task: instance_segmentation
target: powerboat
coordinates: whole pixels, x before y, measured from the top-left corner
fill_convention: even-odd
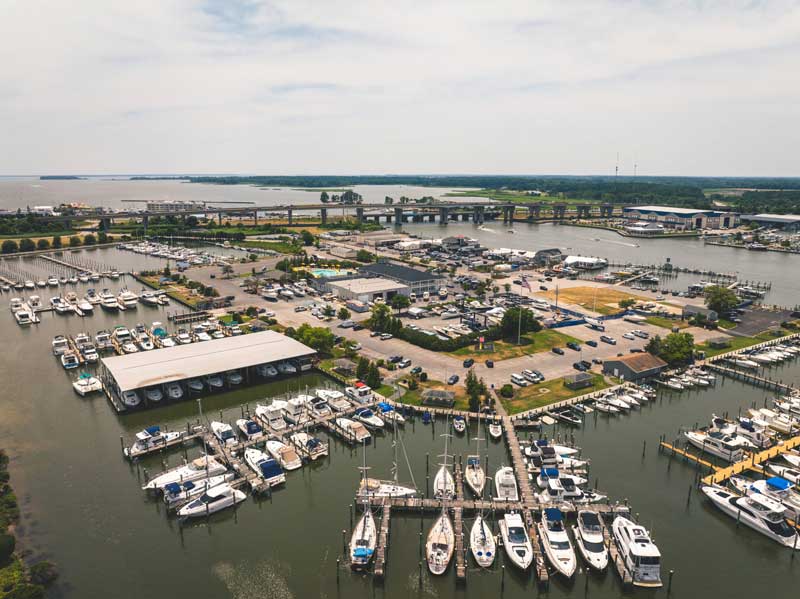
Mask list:
[[[256,366],[256,371],[257,375],[266,378],[272,378],[277,376],[278,372],[275,367],[270,364],[261,364]]]
[[[470,550],[476,562],[480,567],[487,568],[493,564],[496,554],[496,542],[489,525],[482,515],[478,515],[470,531]]]
[[[334,412],[340,412],[348,410],[352,406],[350,402],[341,391],[330,389],[316,389],[315,392],[316,396],[325,400]]]
[[[369,408],[360,408],[355,411],[354,416],[355,418],[370,428],[377,429],[383,428],[385,422],[379,417]]]
[[[329,452],[329,448],[328,444],[306,432],[301,431],[290,436],[290,440],[300,454],[305,456],[311,461],[327,456]]]
[[[656,588],[662,586],[660,575],[660,553],[657,547],[651,540],[647,530],[643,527],[622,516],[617,516],[612,524],[613,537],[625,566],[631,575],[635,586]]]
[[[182,438],[186,433],[178,431],[162,431],[158,425],[153,425],[141,431],[136,434],[136,441],[129,447],[124,450],[125,455],[130,458],[135,458],[156,448],[162,448],[167,446]]]
[[[55,356],[60,356],[69,350],[69,343],[66,337],[62,335],[58,335],[53,338],[52,343],[52,351]]]
[[[519,492],[515,475],[513,468],[506,466],[498,469],[494,477],[496,494],[495,501],[510,501],[514,502],[519,501]]]
[[[148,402],[159,403],[163,398],[163,394],[160,388],[156,386],[152,386],[145,389],[145,397]]]
[[[306,423],[309,419],[307,411],[307,405],[313,397],[301,394],[286,401],[283,408],[283,418],[291,425],[300,425]]]
[[[531,565],[533,558],[533,548],[524,522],[519,513],[512,512],[504,515],[499,522],[499,526],[502,539],[506,554],[513,564],[524,571]]]
[[[181,483],[206,478],[224,473],[227,469],[224,465],[219,462],[212,456],[202,456],[190,462],[162,473],[149,481],[143,486],[143,490],[161,491],[167,484],[175,482]]]
[[[67,350],[62,354],[60,358],[63,368],[68,370],[76,368],[80,365],[80,362],[78,356],[75,352],[71,350]]]
[[[272,404],[268,406],[257,405],[255,411],[256,416],[261,420],[262,424],[277,432],[284,430],[287,426],[286,422],[283,417],[283,402],[279,400],[274,400]]]
[[[220,389],[223,388],[224,382],[222,377],[217,374],[213,374],[205,377],[205,381],[208,386],[210,390]]]
[[[203,391],[204,387],[203,381],[197,378],[187,380],[187,385],[188,389],[192,392],[199,393]]]
[[[234,472],[226,472],[225,474],[183,483],[170,483],[165,486],[163,490],[163,500],[170,509],[177,507],[221,484],[233,480],[234,476]]]
[[[168,397],[173,400],[178,400],[182,398],[183,394],[183,390],[179,383],[173,382],[165,385],[165,390]]]
[[[785,515],[794,520],[800,513],[800,494],[796,491],[792,482],[780,476],[754,481],[739,476],[735,476],[730,478],[730,482],[735,489],[745,495],[758,493],[764,495],[781,503],[785,508]]]
[[[158,306],[159,304],[158,296],[151,291],[143,291],[139,297],[139,301],[144,304],[150,306]]]
[[[798,532],[787,523],[784,514],[784,506],[778,501],[757,493],[746,496],[739,496],[717,486],[701,486],[701,490],[712,502],[715,506],[738,522],[742,522],[746,525],[782,545],[787,547],[794,548],[798,547]]]
[[[769,463],[766,468],[778,476],[790,481],[795,485],[800,484],[800,470],[791,467]]]
[[[135,390],[129,390],[121,393],[121,399],[124,405],[129,408],[134,408],[140,405],[141,399]]]
[[[456,433],[463,434],[466,430],[466,421],[464,417],[460,415],[456,415],[453,420],[453,427]]]
[[[122,289],[117,297],[118,303],[122,305],[127,309],[132,308],[136,308],[138,305],[138,296],[132,292],[127,289]]]
[[[405,419],[403,415],[391,405],[386,402],[379,402],[377,405],[380,412],[381,419],[385,422],[391,422],[401,426],[405,424]]]
[[[232,446],[237,444],[237,438],[232,428],[228,423],[217,421],[211,421],[210,426],[211,430],[214,435],[218,439],[220,443],[226,446]]]
[[[266,443],[266,449],[271,456],[276,459],[284,470],[290,471],[298,469],[302,467],[302,461],[300,457],[297,453],[294,448],[278,440],[268,440]]]
[[[602,523],[597,513],[585,510],[579,510],[577,518],[577,525],[572,527],[577,546],[583,558],[592,570],[603,571],[607,567],[609,558],[608,551],[604,543]]]
[[[351,568],[357,570],[365,568],[369,564],[373,557],[377,542],[377,530],[374,518],[368,504],[367,504],[362,515],[352,533],[350,545],[350,558]]]
[[[739,417],[734,421],[730,421],[712,414],[712,423],[709,430],[733,436],[741,437],[753,447],[760,449],[765,449],[769,447],[773,444],[771,434],[768,430],[768,425],[764,422],[758,422],[749,418]]]
[[[451,560],[454,551],[455,541],[455,535],[452,523],[447,513],[443,508],[442,512],[429,531],[426,544],[426,559],[430,572],[435,575],[442,575],[446,570]]]
[[[205,516],[215,513],[227,508],[232,507],[246,499],[245,493],[239,490],[234,488],[228,483],[223,483],[205,491],[201,496],[182,507],[177,511],[178,517],[187,518]]]
[[[718,432],[692,431],[685,431],[684,436],[692,445],[706,453],[730,462],[737,462],[742,460],[743,456],[743,448],[746,447],[741,438]]]
[[[100,304],[101,308],[107,311],[118,311],[122,307],[124,310],[124,306],[121,306],[116,297],[115,297],[106,290],[104,290],[100,295]]]
[[[500,421],[495,420],[490,422],[488,429],[490,437],[494,439],[498,440],[502,438],[503,430]]]
[[[242,374],[235,370],[231,370],[226,373],[226,378],[229,385],[233,386],[237,386],[243,382]]]
[[[265,437],[264,436],[264,432],[262,427],[254,421],[252,420],[242,418],[236,421],[236,425],[242,434],[248,441]]]
[[[90,393],[102,391],[103,387],[101,381],[97,378],[85,372],[80,375],[78,379],[74,381],[72,385],[74,390],[81,396],[85,396]]]
[[[174,338],[170,335],[166,335],[158,338],[159,345],[163,348],[175,347],[177,344]]]
[[[177,331],[176,338],[179,345],[188,344],[192,343],[192,339],[188,332],[184,329],[180,329]]]
[[[536,479],[536,483],[538,487],[543,489],[547,488],[548,481],[553,479],[562,480],[571,480],[576,485],[582,485],[587,483],[587,479],[576,475],[562,473],[558,468],[542,468]]]
[[[557,572],[569,579],[574,575],[576,568],[576,556],[566,529],[562,512],[557,508],[544,508],[542,512],[542,520],[538,527],[541,541],[548,559]]]
[[[320,397],[313,397],[309,402],[308,407],[311,413],[314,418],[325,418],[331,416],[333,413],[330,407],[325,399]]]
[[[122,349],[125,354],[130,354],[139,352],[139,349],[137,345],[131,341],[122,344]]]
[[[245,461],[251,469],[271,487],[276,486],[285,482],[285,475],[277,461],[271,458],[261,450],[254,448],[247,448],[244,453],[244,457]]]
[[[367,443],[371,438],[371,434],[362,423],[346,418],[340,417],[335,420],[336,424],[341,428],[357,442],[360,443]]]
[[[94,305],[100,304],[102,300],[99,296],[94,289],[88,289],[85,295],[84,298],[88,303]]]
[[[296,367],[287,361],[282,361],[277,364],[277,369],[280,374],[295,374],[297,370]]]

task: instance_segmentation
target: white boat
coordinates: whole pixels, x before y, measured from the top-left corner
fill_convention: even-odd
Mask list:
[[[101,381],[97,378],[87,373],[81,373],[78,379],[72,383],[73,388],[79,395],[84,396],[90,393],[102,391],[103,387]]]
[[[488,568],[493,564],[496,554],[496,543],[488,522],[482,515],[478,515],[470,531],[470,550],[477,564],[481,567]]]
[[[366,443],[371,439],[371,435],[367,429],[362,423],[346,418],[340,418],[335,419],[336,424],[341,428],[358,443]]]
[[[256,367],[256,373],[260,376],[266,378],[272,378],[277,376],[278,372],[275,367],[270,364],[261,364]]]
[[[223,483],[233,480],[234,476],[234,472],[227,472],[224,474],[215,476],[194,481],[189,481],[182,483],[170,483],[163,488],[163,499],[169,508],[174,508],[183,504],[213,488]]]
[[[61,363],[64,369],[68,369],[66,370],[77,368],[80,364],[78,356],[75,352],[71,350],[66,350],[60,357]]]
[[[760,409],[749,411],[750,415],[756,420],[762,421],[771,429],[784,434],[791,435],[800,427],[800,423],[793,417],[787,414],[780,413],[764,408]]]
[[[34,313],[27,308],[22,308],[13,313],[18,326],[27,326],[33,323],[35,318]]]
[[[580,510],[577,517],[577,525],[572,527],[577,546],[583,558],[592,569],[599,571],[605,570],[608,564],[609,554],[604,542],[602,523],[598,514],[592,511]]]
[[[358,570],[367,567],[374,555],[377,542],[377,531],[374,518],[368,504],[367,504],[361,517],[358,521],[352,533],[350,545],[350,558],[351,568]]]
[[[163,348],[175,347],[177,344],[174,338],[169,335],[158,338],[159,345]]]
[[[505,514],[499,522],[501,536],[506,554],[513,564],[524,571],[531,565],[533,558],[533,548],[524,522],[520,514],[514,512]]]
[[[345,395],[357,402],[363,404],[371,402],[373,399],[373,393],[371,388],[365,384],[359,381],[354,386],[345,388]]]
[[[162,473],[149,481],[143,486],[143,490],[153,490],[158,491],[162,490],[167,484],[175,482],[180,483],[206,478],[224,473],[227,469],[224,465],[218,462],[214,457],[208,456],[203,456],[190,462]]]
[[[742,460],[743,456],[743,448],[746,447],[742,442],[740,438],[716,432],[690,431],[685,431],[684,436],[691,444],[704,452],[730,462],[737,462]]]
[[[378,403],[378,408],[380,411],[380,416],[384,422],[391,422],[401,426],[405,424],[405,417],[389,403],[385,402]]]
[[[302,467],[302,460],[298,455],[294,448],[280,441],[274,440],[269,440],[266,444],[266,449],[273,458],[276,459],[283,469],[289,471],[295,470]]]
[[[256,448],[247,448],[244,453],[244,457],[245,461],[251,469],[271,487],[276,486],[285,482],[285,475],[277,461],[268,456],[267,454]]]
[[[176,382],[165,384],[165,390],[168,397],[173,400],[178,400],[182,398],[183,394],[183,390],[180,384]]]
[[[311,396],[301,394],[288,400],[285,404],[283,410],[283,417],[290,425],[300,425],[306,423],[309,419],[307,408],[308,404],[313,397]]]
[[[202,392],[204,388],[203,382],[200,379],[194,378],[187,381],[187,386],[191,392],[199,393]]]
[[[566,529],[562,512],[556,508],[544,508],[542,512],[542,520],[538,527],[543,547],[548,560],[557,572],[568,578],[574,575],[576,568],[576,556]]]
[[[129,408],[134,408],[141,404],[141,399],[135,390],[129,390],[121,393],[121,399],[124,405]]]
[[[333,411],[340,412],[350,409],[352,405],[350,402],[341,391],[330,389],[315,389],[315,395],[325,400]]]
[[[396,481],[386,480],[381,480],[373,478],[362,478],[357,491],[356,496],[363,498],[386,497],[411,497],[416,495],[417,491],[412,487],[398,484]]]
[[[58,335],[53,338],[52,343],[52,351],[55,356],[60,356],[69,349],[69,343],[65,336],[62,335]]]
[[[503,430],[500,421],[493,421],[489,423],[488,431],[489,429],[489,435],[494,439],[498,440],[502,438]]]
[[[191,501],[177,511],[179,517],[186,518],[207,516],[240,503],[246,499],[245,493],[232,487],[227,483],[223,483],[205,491],[200,497]]]
[[[771,472],[791,482],[795,485],[800,484],[800,470],[787,466],[769,463],[767,467]]]
[[[430,572],[435,575],[442,575],[447,569],[453,555],[455,544],[455,535],[452,523],[444,508],[442,512],[429,531],[426,544],[426,559]]]
[[[293,374],[297,372],[296,367],[288,361],[284,361],[277,364],[277,369],[280,374]]]
[[[160,388],[156,386],[145,388],[145,397],[148,402],[152,402],[156,403],[160,402],[163,398],[163,394]]]
[[[573,474],[567,474],[562,472],[557,468],[543,467],[537,476],[536,483],[539,488],[544,489],[547,487],[549,480],[570,480],[575,485],[582,485],[587,483],[587,479]]]
[[[621,516],[617,516],[612,523],[612,529],[613,537],[626,568],[630,572],[635,586],[650,587],[662,587],[660,573],[660,553],[656,545],[652,542],[646,529],[640,525],[633,522]]]
[[[77,304],[78,309],[85,314],[93,313],[94,306],[90,303],[84,300],[79,300]]]
[[[158,296],[151,291],[143,291],[139,297],[139,301],[144,304],[150,306],[158,306],[159,303]]]
[[[120,291],[117,297],[118,304],[122,305],[126,308],[134,308],[138,306],[138,296],[134,293],[126,289]]]
[[[519,493],[515,474],[513,468],[506,466],[498,469],[494,477],[495,489],[495,501],[519,501]]]
[[[221,389],[223,388],[224,384],[223,378],[217,374],[213,374],[205,377],[205,382],[208,386],[210,390]]]
[[[790,481],[779,476],[769,478],[755,481],[734,475],[730,480],[731,485],[739,492],[746,495],[755,494],[761,494],[770,498],[782,504],[785,508],[785,515],[793,520],[797,519],[800,509],[800,494],[795,489],[794,484]]]
[[[242,418],[236,421],[236,425],[242,434],[248,441],[265,437],[264,436],[264,432],[262,427],[252,420]]]
[[[275,431],[279,431],[284,430],[287,426],[286,422],[283,417],[283,402],[279,400],[275,400],[269,406],[257,405],[255,411],[256,416],[260,419],[263,424]]]
[[[217,421],[211,421],[210,426],[211,430],[214,435],[218,439],[220,443],[226,446],[232,446],[237,444],[237,438],[232,428],[228,423]]]
[[[130,447],[125,448],[124,452],[127,457],[134,458],[153,450],[157,448],[162,448],[167,446],[182,438],[186,433],[179,431],[162,431],[158,425],[154,425],[141,431],[136,434],[136,440]]]
[[[453,427],[456,432],[460,434],[466,432],[466,422],[463,416],[458,415],[453,418]]]
[[[713,502],[715,506],[735,520],[742,523],[784,546],[794,548],[798,547],[798,533],[786,521],[784,514],[784,506],[779,502],[758,493],[746,496],[738,496],[718,486],[701,486],[701,491]]]
[[[354,414],[354,418],[358,420],[368,427],[375,429],[379,429],[384,427],[384,421],[369,408],[358,408]]]
[[[188,344],[192,343],[192,339],[187,331],[183,329],[179,329],[175,337],[179,345],[180,344]]]
[[[290,440],[300,454],[313,461],[328,455],[329,451],[329,445],[318,438],[313,436],[306,432],[301,431],[290,436]]]
[[[233,386],[237,386],[243,382],[243,378],[241,373],[235,370],[231,370],[226,373],[226,378],[229,385]]]
[[[309,401],[308,406],[311,416],[316,419],[330,417],[333,413],[333,412],[325,399],[320,397],[315,396]]]

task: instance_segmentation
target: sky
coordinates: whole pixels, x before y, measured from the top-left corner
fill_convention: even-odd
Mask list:
[[[800,168],[800,2],[617,0],[429,1],[417,2],[202,0],[72,1],[4,0],[0,31],[0,174],[220,173],[281,174],[613,174],[617,163],[622,175],[660,175],[799,176]]]

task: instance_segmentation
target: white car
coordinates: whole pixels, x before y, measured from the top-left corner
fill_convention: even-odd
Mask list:
[[[358,342],[354,342],[356,343],[351,343],[351,348],[356,351],[362,349],[362,344]]]
[[[276,316],[276,314],[275,312],[270,310],[266,310],[263,314],[263,316],[270,318],[272,318]]]
[[[631,333],[626,333],[621,336],[624,338],[630,340],[635,340],[635,336]]]

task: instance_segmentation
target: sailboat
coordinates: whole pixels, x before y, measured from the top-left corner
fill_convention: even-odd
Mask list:
[[[377,542],[377,530],[374,518],[370,508],[369,496],[367,496],[364,506],[364,512],[354,528],[351,538],[350,547],[350,554],[351,568],[356,570],[366,568],[372,559],[374,554]],[[366,459],[366,443],[362,443],[364,447],[364,464],[362,468],[362,481],[366,481],[367,472]]]
[[[445,451],[443,455],[443,462],[436,474],[434,480],[434,497],[441,500],[452,499],[455,495],[455,482],[453,476],[448,467],[447,460],[448,456],[447,449],[447,439],[451,436],[446,433],[442,435],[445,439]]]
[[[477,564],[481,567],[488,568],[493,564],[496,552],[496,543],[490,527],[481,510],[474,523],[471,529],[470,536],[470,550]]]
[[[398,480],[398,443],[397,426],[398,422],[394,419],[393,424],[393,438],[392,443],[394,451],[394,458],[392,466],[392,472],[393,476],[392,480],[382,480],[373,478],[363,477],[357,492],[357,497],[409,497],[417,494],[417,490],[415,486],[409,486],[400,484]],[[409,473],[411,473],[410,466],[409,467]],[[413,484],[413,474],[411,474],[412,478]]]
[[[478,427],[478,436],[475,438],[476,442],[476,454],[467,456],[467,464],[464,470],[464,479],[467,485],[477,497],[482,497],[486,481],[486,476],[481,462],[480,453],[480,441],[483,440],[480,436],[480,421]]]
[[[445,504],[443,502],[442,512],[430,530],[427,538],[426,547],[426,559],[430,572],[435,575],[442,575],[446,570],[453,555],[455,542],[455,535],[452,523],[447,513]]]

